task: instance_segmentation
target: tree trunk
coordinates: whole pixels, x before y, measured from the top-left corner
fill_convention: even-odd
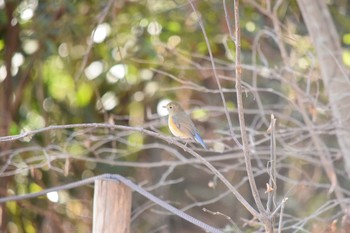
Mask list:
[[[324,85],[329,97],[329,102],[332,111],[332,115],[336,125],[336,132],[337,138],[345,163],[345,170],[350,178],[350,119],[349,115],[350,111],[350,82],[345,72],[342,60],[342,52],[340,43],[340,39],[326,4],[324,0],[316,1],[302,0],[298,0],[298,4],[302,13],[305,22],[316,50],[317,56]]]

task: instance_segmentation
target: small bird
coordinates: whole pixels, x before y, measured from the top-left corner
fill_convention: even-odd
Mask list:
[[[208,149],[203,140],[200,136],[199,133],[191,119],[185,112],[179,104],[175,102],[171,102],[164,106],[168,110],[169,114],[168,121],[168,125],[170,130],[174,136],[185,139],[193,139],[199,143],[204,147],[202,148]]]

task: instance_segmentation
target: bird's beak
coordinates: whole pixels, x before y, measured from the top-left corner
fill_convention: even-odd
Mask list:
[[[167,108],[166,104],[164,107],[163,105],[163,108]]]

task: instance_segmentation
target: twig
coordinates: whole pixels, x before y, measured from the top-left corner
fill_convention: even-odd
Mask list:
[[[279,220],[278,233],[281,233],[282,232],[283,220],[283,215],[284,211],[285,203],[288,199],[289,198],[285,198],[282,200],[281,207],[280,216]]]
[[[241,203],[253,216],[257,216],[258,213],[245,199],[227,179],[209,162],[206,159],[190,148],[168,137],[152,131],[139,127],[135,127],[119,125],[115,125],[102,123],[86,123],[84,124],[58,125],[54,125],[47,127],[35,130],[21,133],[23,134],[11,136],[0,137],[0,142],[13,141],[29,137],[31,137],[35,134],[51,130],[61,129],[82,128],[105,128],[118,130],[133,131],[144,133],[144,134],[158,138],[173,144],[181,148],[192,155],[211,170],[226,186],[232,193]]]
[[[75,81],[78,81],[82,74],[86,66],[90,52],[92,48],[94,43],[93,38],[96,31],[97,30],[94,30],[88,41],[86,52],[84,55],[83,60],[79,69],[78,72],[74,78]],[[101,24],[105,19],[111,7],[115,0],[109,0],[100,14],[98,20],[96,24],[97,25]]]
[[[241,233],[239,232],[241,232],[239,228],[235,222],[233,221],[231,217],[224,214],[220,212],[216,211],[216,212],[209,210],[205,208],[203,208],[201,209],[205,212],[207,212],[215,216],[215,215],[219,215],[222,216],[228,220],[232,225],[236,231],[237,232]]]
[[[276,119],[272,113],[271,115],[271,122],[268,131],[271,134],[270,139],[271,140],[270,145],[270,163],[271,165],[269,170],[268,173],[270,177],[269,180],[269,184],[270,190],[267,190],[268,195],[267,206],[267,210],[270,212],[275,206],[276,208],[276,194],[277,190],[276,177],[276,159],[277,161],[276,154],[276,146],[275,129]]]
[[[226,4],[226,0],[223,0],[223,5],[225,16],[225,18],[227,25],[230,25],[230,19]],[[231,26],[228,26],[229,34],[231,38],[232,41],[235,42],[236,42],[236,39],[234,34],[231,28]]]
[[[271,17],[272,22],[273,24],[274,30],[278,39],[276,41],[278,46],[281,53],[282,58],[285,65],[286,66],[290,65],[289,64],[289,60],[288,53],[283,43],[283,37],[282,32],[278,18],[277,12],[279,8],[283,1],[281,0],[277,0],[273,8],[273,13]]]
[[[275,216],[282,206],[283,204],[284,206],[284,204],[288,199],[288,197],[287,197],[283,198],[283,199],[280,204],[276,207],[273,213],[271,213],[272,218],[274,216]]]
[[[242,144],[238,141],[235,135],[232,124],[230,115],[227,107],[226,102],[222,89],[221,83],[220,83],[216,69],[216,67],[212,53],[209,40],[204,27],[201,17],[197,12],[192,2],[192,0],[188,0],[192,8],[198,19],[198,25],[199,23],[201,29],[207,46],[210,59],[214,76],[218,86],[220,92],[220,96],[222,100],[224,108],[225,113],[229,127],[232,138],[239,147],[242,148]]]
[[[264,213],[265,211],[262,203],[260,197],[255,181],[251,163],[251,159],[247,134],[245,123],[244,113],[244,109],[242,95],[242,77],[241,58],[240,29],[239,6],[239,0],[234,0],[234,7],[235,29],[235,34],[236,42],[235,40],[236,50],[236,59],[235,63],[236,69],[235,73],[236,79],[236,87],[237,105],[239,121],[243,147],[243,151],[245,159],[247,173],[253,197],[258,208],[260,213]],[[230,27],[230,23],[226,26]]]

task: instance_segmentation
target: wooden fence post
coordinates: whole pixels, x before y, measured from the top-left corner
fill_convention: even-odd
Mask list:
[[[93,217],[93,233],[129,233],[130,231],[131,200],[132,200],[131,190],[127,186],[120,182],[111,180],[101,180],[95,180],[94,194]]]

